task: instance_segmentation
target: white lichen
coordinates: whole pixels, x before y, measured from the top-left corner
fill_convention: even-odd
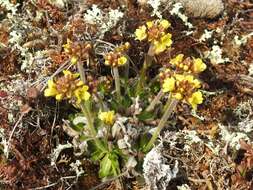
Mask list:
[[[248,74],[249,76],[253,76],[253,61],[249,66],[248,71],[249,73]]]
[[[208,141],[208,142],[204,144],[212,151],[214,155],[219,156],[219,154],[221,150],[221,148],[219,144],[218,145],[213,143],[212,141]]]
[[[214,31],[213,30],[209,31],[210,30],[205,29],[203,34],[202,35],[199,40],[200,42],[204,42],[211,38],[213,34]]]
[[[227,126],[225,126],[221,124],[219,124],[220,132],[221,137],[224,142],[225,140],[226,144],[227,144],[231,147],[237,149],[235,150],[239,150],[240,148],[240,140],[250,141],[248,140],[250,140],[248,136],[244,133],[238,132],[232,132],[228,131]]]
[[[212,64],[220,64],[230,62],[229,58],[223,58],[223,57],[222,53],[223,54],[222,50],[219,45],[213,45],[211,51],[206,51],[205,53],[205,57],[209,59],[210,60]]]
[[[191,190],[191,188],[186,184],[184,184],[180,186],[177,186],[177,189],[180,190]]]
[[[78,177],[84,174],[85,173],[82,167],[82,162],[81,164],[80,160],[76,160],[76,161],[71,163],[70,166],[73,171],[75,171],[77,177]]]
[[[66,3],[68,3],[69,0],[49,0],[49,4],[50,3],[55,6],[62,9],[63,8],[65,7]]]
[[[253,119],[249,117],[248,117],[242,121],[238,123],[238,128],[241,132],[242,131],[246,133],[249,133],[253,131]]]
[[[54,149],[52,154],[51,155],[51,164],[52,166],[56,165],[57,160],[61,152],[66,149],[72,148],[73,146],[72,144],[68,142],[67,144],[60,144]]]
[[[8,0],[0,0],[0,6],[4,7],[7,11],[11,11],[12,14],[16,14],[17,10],[17,7],[20,5],[18,3],[16,4],[15,5]]]
[[[161,3],[161,1],[159,0],[148,0],[147,3],[148,4],[152,7],[153,10],[151,16],[156,16],[161,19],[162,17],[162,15],[159,9],[160,9]]]
[[[8,146],[8,142],[5,136],[4,129],[2,128],[0,128],[0,145],[3,147],[2,150],[5,156],[9,155],[8,154],[8,148],[9,150]]]
[[[151,189],[158,190],[165,190],[171,180],[172,179],[176,177],[179,170],[178,165],[178,161],[176,160],[174,165],[172,168],[170,165],[166,164],[166,160],[162,155],[161,151],[162,147],[162,144],[160,144],[156,147],[155,147],[145,156],[143,165],[144,177],[147,184]]]
[[[21,66],[21,70],[24,71],[28,68],[30,68],[33,63],[34,57],[33,59],[33,54],[29,52],[29,49],[27,48],[22,47],[22,45],[21,45],[24,39],[22,33],[14,30],[11,32],[10,33],[9,44],[12,45],[12,49],[15,50],[19,50],[21,57],[20,56]]]
[[[192,130],[185,130],[184,132],[186,133],[184,137],[185,139],[186,141],[187,139],[187,144],[192,145],[190,144],[197,143],[201,143],[202,141],[197,134],[197,132]]]
[[[188,23],[188,18],[182,11],[183,5],[180,3],[175,3],[170,11],[170,14],[173,15],[178,16],[189,29],[193,28],[193,26],[189,21]]]
[[[241,121],[246,118],[250,118],[253,114],[253,101],[251,98],[250,100],[242,102],[233,110],[235,111],[233,111],[236,116],[239,117],[239,118]]]
[[[128,149],[126,148],[130,149],[131,147],[131,145],[129,141],[130,140],[128,135],[124,135],[124,137],[123,138],[118,140],[117,143],[117,144],[120,150],[121,149]]]
[[[238,46],[246,45],[247,42],[249,38],[251,38],[252,35],[253,37],[253,32],[250,33],[246,35],[242,35],[240,38],[237,34],[234,38],[233,41],[233,43]]]
[[[107,13],[103,12],[97,5],[92,5],[91,9],[87,10],[85,14],[84,15],[84,19],[87,23],[95,25],[98,27],[99,35],[100,38],[102,38],[106,32],[110,31],[110,30],[116,26],[119,21],[123,18],[124,15],[125,14],[117,9],[112,9]]]

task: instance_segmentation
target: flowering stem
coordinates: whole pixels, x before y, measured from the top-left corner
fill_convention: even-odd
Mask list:
[[[163,92],[162,89],[161,89],[154,99],[152,101],[148,107],[146,109],[147,112],[149,112],[153,110],[155,106],[161,98],[163,96]]]
[[[82,65],[81,61],[79,61],[77,62],[77,66],[80,76],[80,77],[84,84],[86,83],[86,77],[85,72],[83,67],[83,63]]]
[[[82,104],[80,105],[82,110],[82,111],[84,114],[87,120],[87,123],[90,131],[93,137],[94,137],[98,134],[97,133],[93,125],[93,123],[92,119],[91,114],[87,106],[87,105]]]
[[[152,57],[147,54],[144,59],[144,61],[142,69],[141,68],[139,80],[137,85],[136,94],[137,95],[139,95],[140,94],[142,90],[145,85],[145,81],[147,69],[149,68],[152,62],[153,58],[154,57]]]
[[[118,99],[119,101],[121,97],[120,85],[120,81],[118,67],[113,67],[113,73],[115,81],[116,94]]]
[[[84,102],[83,105],[81,102],[80,106],[83,113],[87,120],[87,125],[93,138],[94,138],[95,143],[99,149],[104,150],[105,150],[105,147],[104,146],[98,138],[97,140],[97,133],[93,123],[93,120],[89,109],[87,105],[86,106]]]
[[[169,105],[165,111],[165,112],[162,117],[159,123],[157,128],[153,134],[152,137],[148,143],[144,148],[143,150],[144,152],[148,152],[152,147],[159,135],[161,131],[165,125],[168,119],[177,105],[178,101],[178,100],[171,98],[168,99]]]
[[[147,53],[144,58],[144,61],[143,66],[140,72],[140,75],[139,80],[137,86],[136,92],[136,96],[140,94],[142,90],[145,85],[145,81],[147,69],[150,67],[154,58],[154,53],[152,44],[149,48],[148,52]]]

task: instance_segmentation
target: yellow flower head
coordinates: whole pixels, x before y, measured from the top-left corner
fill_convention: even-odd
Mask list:
[[[193,71],[196,73],[198,73],[203,72],[206,68],[206,64],[202,61],[203,60],[199,58],[195,59],[194,57],[193,62]]]
[[[113,111],[109,111],[105,112],[101,112],[99,113],[98,118],[102,121],[107,125],[113,125],[115,121],[115,112]]]
[[[89,92],[88,91],[89,87],[87,85],[83,85],[82,87],[77,88],[74,92],[74,94],[77,100],[77,104],[79,104],[82,102],[80,101],[85,101],[89,100],[90,96],[91,96]]]
[[[79,77],[81,75],[78,73],[74,73],[74,75],[71,71],[67,70],[63,70],[63,72],[64,76],[68,76],[75,79]]]
[[[146,30],[147,30],[146,26],[142,26],[140,27],[137,29],[136,29],[135,33],[136,39],[140,40],[141,41],[147,38],[147,35]]]
[[[72,45],[72,41],[69,39],[67,39],[67,43],[63,45],[64,50],[66,53],[70,53],[71,45]]]
[[[158,54],[164,51],[171,46],[172,42],[171,37],[173,36],[169,33],[168,33],[164,35],[158,40],[160,41],[155,41],[154,44],[154,49],[156,54]]]
[[[149,21],[147,22],[146,23],[148,29],[149,29],[154,26],[154,21]]]
[[[128,59],[124,56],[120,56],[122,57],[118,58],[118,66],[122,66],[122,65],[126,64],[127,60]]]
[[[48,80],[48,88],[45,89],[44,94],[45,97],[55,97],[57,101],[61,101],[63,98],[63,94],[61,93],[57,90],[57,86],[53,80]]]
[[[160,26],[161,26],[165,29],[169,28],[171,26],[170,22],[164,19],[163,18],[160,22]]]
[[[48,87],[49,88],[45,89],[44,94],[44,96],[48,97],[57,95],[58,93],[57,88],[56,90],[56,85],[53,80],[48,80]]]
[[[77,56],[73,56],[71,59],[71,63],[74,64],[76,64],[78,61],[78,57]]]
[[[187,102],[188,100],[188,102],[192,107],[192,108],[196,110],[198,104],[201,104],[203,101],[203,97],[201,92],[199,91],[195,92],[194,92],[190,98],[188,98]]]
[[[52,80],[48,80],[48,86],[46,90],[45,88],[44,95],[44,96],[49,97],[49,96],[56,97],[54,98],[58,101],[60,101],[64,99],[69,99],[76,98],[77,102],[78,103],[79,103],[83,100],[85,101],[89,99],[90,97],[90,95],[88,91],[88,86],[84,85],[84,84],[79,78],[78,80],[79,75],[78,73],[74,73],[74,74],[67,70],[64,70],[63,73],[65,75],[57,79],[56,83]]]
[[[141,41],[147,39],[148,39],[148,42],[151,42],[152,47],[153,45],[153,51],[156,53],[154,54],[158,54],[164,51],[169,47],[171,46],[172,42],[171,38],[171,34],[166,32],[166,28],[167,30],[170,26],[171,25],[170,22],[164,19],[160,20],[158,20],[150,21],[146,22],[146,25],[140,26],[135,32],[136,39],[140,40]]]
[[[178,54],[176,57],[170,60],[170,64],[175,65],[177,65],[183,61],[183,59],[184,55],[182,54]]]
[[[191,75],[187,75],[184,77],[184,81],[185,80],[192,84],[194,88],[200,88],[201,86],[201,82],[197,79],[196,79]]]
[[[200,91],[196,91],[201,87],[201,84],[199,80],[195,79],[193,75],[175,74],[172,75],[174,76],[165,79],[163,83],[162,88],[163,92],[170,92],[172,97],[178,100],[181,100],[190,104],[193,108],[194,109],[196,109],[197,105],[202,103],[203,101],[202,94]]]
[[[170,92],[174,90],[175,86],[175,80],[172,76],[171,78],[166,78],[164,81],[162,88],[163,92]]]
[[[176,93],[172,95],[175,99],[180,100],[184,97],[183,96],[181,93]]]

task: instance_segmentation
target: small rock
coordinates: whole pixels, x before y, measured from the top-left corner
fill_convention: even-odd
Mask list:
[[[162,2],[162,4],[165,4],[170,6],[174,3],[181,3],[186,11],[189,17],[208,18],[213,18],[221,14],[221,13],[224,9],[224,5],[222,1],[223,0],[156,0]],[[143,6],[143,5],[147,4],[147,1],[149,0],[138,0],[138,3]]]
[[[183,5],[186,11],[189,15],[189,16],[202,18],[206,17],[207,18],[213,18],[221,14],[221,13],[224,9],[224,5],[222,1],[223,0],[179,0]]]

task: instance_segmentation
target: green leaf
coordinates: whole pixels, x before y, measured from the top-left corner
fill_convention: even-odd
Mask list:
[[[99,177],[104,178],[102,177],[117,176],[120,172],[120,170],[119,157],[115,151],[114,151],[107,153],[103,158],[100,163]]]
[[[96,150],[96,151],[92,153],[92,155],[91,159],[94,161],[99,161],[100,160],[105,156],[106,152],[102,151],[99,149]]]
[[[112,163],[110,159],[109,158],[109,154],[106,154],[106,155],[102,160],[100,163],[99,177],[103,178],[104,177],[110,176],[111,175],[111,171]]]
[[[145,133],[140,137],[139,146],[139,150],[142,150],[148,143],[150,139],[151,138],[149,133]]]
[[[144,121],[149,119],[153,119],[154,118],[154,114],[151,112],[144,111],[142,112],[138,115],[137,114],[137,118],[141,121]]]

